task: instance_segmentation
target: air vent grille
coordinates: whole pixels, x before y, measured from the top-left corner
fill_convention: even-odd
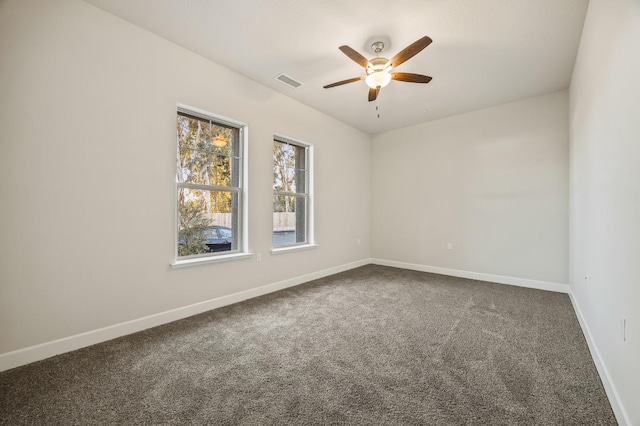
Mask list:
[[[302,83],[285,74],[281,74],[275,77],[275,79],[286,85],[295,89],[302,85]]]

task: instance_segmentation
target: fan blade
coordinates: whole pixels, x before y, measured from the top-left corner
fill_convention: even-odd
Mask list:
[[[414,56],[428,46],[432,41],[431,37],[424,36],[398,53],[390,60],[391,66],[395,68],[409,59]]]
[[[408,82],[417,83],[429,83],[432,79],[432,77],[418,74],[410,73],[396,72],[390,74],[393,80]]]
[[[323,86],[325,89],[334,87],[362,80],[366,77],[355,77],[357,78],[353,78],[337,82],[327,85]]]
[[[339,47],[339,51],[340,50],[347,56],[355,62],[362,66],[363,68],[367,68],[370,65],[369,60],[353,49],[346,45],[344,45]]]
[[[370,88],[369,90],[368,97],[368,102],[375,101],[378,95],[380,90],[380,86],[376,87],[378,88]]]

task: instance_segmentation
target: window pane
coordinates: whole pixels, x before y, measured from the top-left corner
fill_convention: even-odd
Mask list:
[[[237,214],[239,194],[226,191],[219,191],[197,190],[186,188],[178,188],[178,257],[197,255],[214,252],[236,250],[238,238],[237,233],[237,224],[234,218]]]
[[[177,182],[182,183],[188,183],[206,185],[229,186],[239,186],[238,182],[232,182],[232,178],[238,169],[239,159],[217,154],[211,151],[180,148],[179,153],[177,176]]]
[[[178,147],[204,148],[206,144],[202,145],[204,141],[210,139],[210,124],[206,121],[178,115],[177,120],[177,129]]]
[[[307,242],[306,233],[306,197],[287,196],[275,195],[273,198],[273,233],[272,242],[274,247],[283,246]]]
[[[238,142],[239,129],[216,124],[213,121],[183,115],[178,112],[177,121],[177,132],[178,146],[181,148],[187,148],[203,150],[217,150],[218,153],[225,155],[230,155],[234,144]]]
[[[302,193],[306,192],[306,148],[277,141],[274,141],[274,150],[273,154],[274,162],[274,174],[273,187],[274,191],[287,192],[297,192]]]
[[[179,114],[177,119],[178,156],[177,173],[177,182],[181,182],[207,185],[230,186],[240,187],[240,156],[239,129],[216,124],[210,121]]]

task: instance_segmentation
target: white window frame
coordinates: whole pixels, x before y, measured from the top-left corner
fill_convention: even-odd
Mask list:
[[[180,187],[194,187],[200,185],[195,185],[180,183],[175,178],[174,197],[174,260],[171,264],[173,268],[209,263],[250,258],[252,254],[248,251],[248,195],[248,127],[246,123],[183,104],[177,104],[176,119],[179,113],[182,113],[223,125],[238,128],[239,158],[239,182],[238,187],[221,187],[213,185],[200,189],[229,191],[237,193],[239,197],[238,205],[237,220],[239,227],[237,231],[237,242],[238,248],[232,252],[226,252],[208,253],[186,257],[178,257],[178,250],[179,242],[178,194]]]
[[[304,148],[307,151],[305,157],[307,174],[305,184],[306,185],[305,192],[287,193],[276,191],[272,191],[272,211],[273,209],[273,197],[277,195],[300,196],[304,196],[306,200],[305,225],[306,241],[290,245],[280,246],[273,246],[273,241],[271,254],[281,254],[296,251],[311,249],[318,247],[315,240],[314,223],[314,193],[313,189],[314,177],[314,148],[312,144],[278,133],[274,133],[273,138],[273,143],[279,142]],[[273,163],[271,169],[273,171]],[[273,234],[273,226],[272,228],[272,236]]]

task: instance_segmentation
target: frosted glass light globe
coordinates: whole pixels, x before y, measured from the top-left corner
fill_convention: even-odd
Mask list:
[[[378,70],[380,71],[375,71],[367,76],[365,80],[366,84],[371,88],[384,87],[389,84],[392,78],[389,72],[385,70]]]

